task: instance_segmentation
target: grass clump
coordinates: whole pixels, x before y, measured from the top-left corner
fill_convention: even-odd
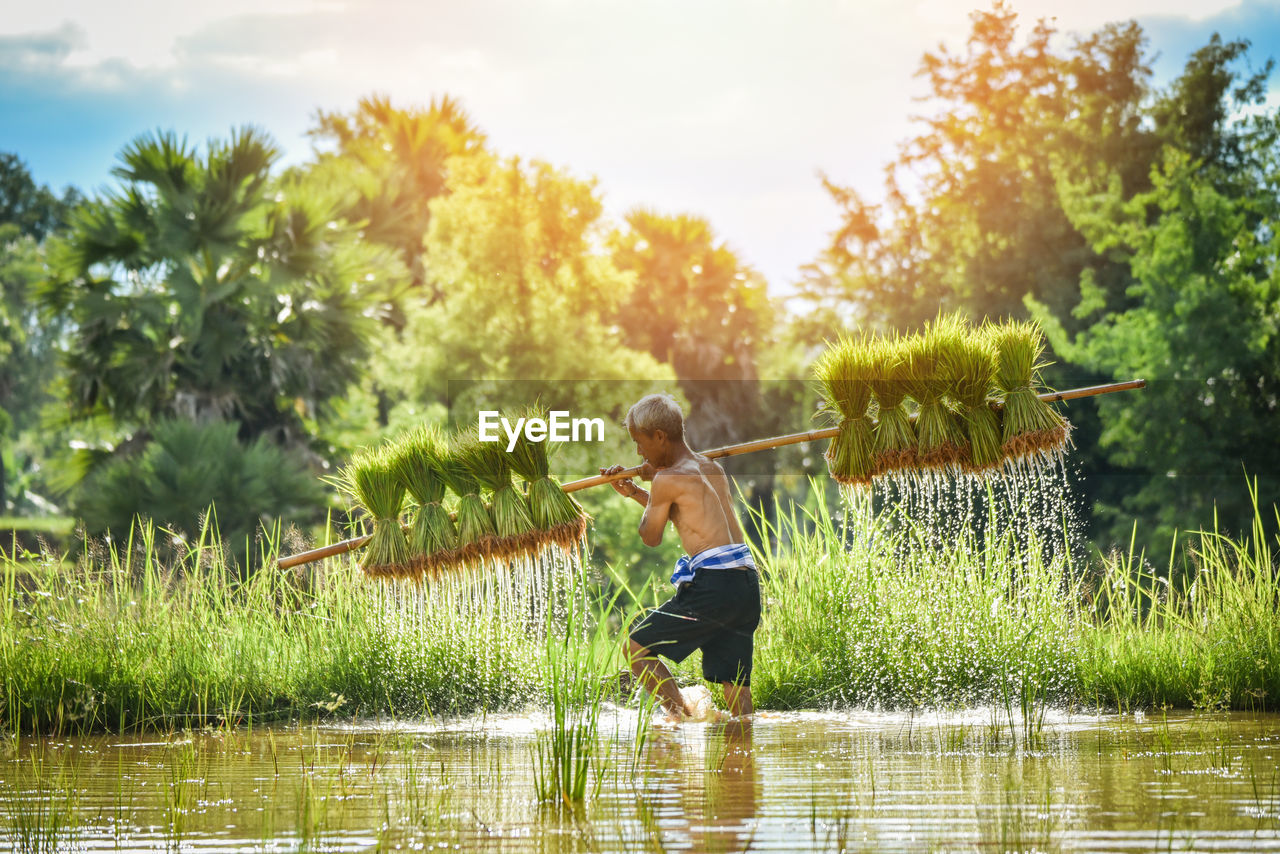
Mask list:
[[[443,468],[448,452],[445,438],[437,427],[422,425],[401,436],[392,453],[392,462],[395,473],[417,504],[409,536],[414,568],[420,571],[434,571],[453,562],[457,545],[457,531],[449,514],[443,504],[447,491]]]
[[[534,789],[540,804],[554,811],[573,810],[597,792],[602,778],[604,757],[598,740],[600,709],[608,694],[609,680],[601,678],[621,656],[619,647],[624,635],[609,639],[606,621],[593,620],[582,602],[571,602],[563,634],[547,633],[543,661],[551,726],[539,736],[534,752]],[[592,775],[595,779],[595,789],[588,791]]]
[[[459,497],[455,521],[457,533],[457,556],[460,562],[473,563],[481,561],[493,552],[497,536],[493,516],[480,495],[481,485],[467,462],[468,444],[474,443],[475,439],[463,436],[452,440],[449,454],[441,460],[441,475],[448,487]]]
[[[911,336],[904,347],[905,373],[908,392],[919,405],[915,428],[918,441],[917,452],[918,463],[926,468],[955,469],[968,455],[964,434],[946,398],[951,386],[945,371],[947,360],[958,345],[957,338],[964,333],[955,315],[927,324],[921,335]]]
[[[962,419],[967,437],[968,453],[967,468],[977,474],[998,467],[1003,459],[998,418],[988,399],[993,386],[996,363],[994,347],[986,336],[963,332],[951,336],[950,345],[944,350],[943,367],[949,382],[952,396],[963,408]]]
[[[526,498],[515,488],[508,455],[499,443],[471,439],[456,450],[463,464],[482,487],[490,491],[491,509],[495,532],[499,540],[491,545],[491,554],[496,557],[508,558],[536,551],[538,545]]]
[[[873,468],[877,474],[889,472],[914,466],[917,440],[913,425],[905,404],[908,396],[907,373],[909,366],[904,355],[904,344],[901,338],[879,339],[872,344],[871,354],[875,367],[870,382],[879,411],[873,433]]]
[[[1060,453],[1065,447],[1069,432],[1067,422],[1050,404],[1039,398],[1034,388],[1040,383],[1039,371],[1048,364],[1041,361],[1045,345],[1042,331],[1035,321],[1009,321],[989,327],[987,335],[996,353],[995,383],[1003,394],[1002,443],[1005,456],[1014,459],[1033,454]]]
[[[825,351],[814,366],[824,411],[838,421],[839,433],[833,439],[825,455],[831,476],[842,484],[857,485],[869,483],[874,472],[872,435],[873,425],[869,411],[872,395],[872,381],[876,375],[876,365],[865,340],[843,337]]]
[[[373,532],[361,556],[361,568],[370,575],[398,575],[403,573],[412,556],[409,544],[401,527],[400,514],[405,494],[405,484],[397,477],[392,456],[387,449],[364,448],[357,452],[350,463],[339,472],[339,484],[373,517]]]
[[[522,708],[544,690],[536,653],[541,643],[522,622],[503,617],[463,585],[421,586],[392,579],[372,583],[344,556],[290,572],[270,568],[282,551],[279,531],[263,533],[260,570],[245,577],[229,560],[213,527],[190,542],[179,542],[151,523],[139,522],[124,538],[87,543],[84,553],[61,564],[0,559],[0,674],[0,726],[10,731],[56,734],[96,731],[174,731],[323,717],[328,715],[420,717]],[[76,630],[50,635],[47,629],[55,620]]]
[[[584,540],[589,517],[578,502],[568,493],[550,473],[550,458],[552,449],[546,441],[536,442],[529,439],[525,431],[520,431],[510,456],[510,466],[528,484],[528,504],[533,524],[543,542],[555,544],[567,550],[580,545]],[[524,419],[547,419],[546,411],[535,407],[524,411]]]

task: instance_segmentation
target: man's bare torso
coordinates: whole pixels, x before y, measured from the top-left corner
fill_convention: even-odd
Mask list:
[[[655,487],[661,479],[670,483],[674,492],[669,518],[675,526],[686,554],[693,555],[710,548],[744,542],[744,535],[733,508],[728,478],[719,464],[696,453],[656,472],[654,480]]]

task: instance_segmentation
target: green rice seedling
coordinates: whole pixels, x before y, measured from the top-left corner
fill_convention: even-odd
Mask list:
[[[497,539],[493,516],[480,497],[481,486],[465,461],[467,439],[455,437],[449,452],[442,460],[441,474],[447,485],[459,498],[455,519],[457,534],[457,558],[460,563],[476,563],[491,555]]]
[[[1060,452],[1065,446],[1070,428],[1065,419],[1048,403],[1039,398],[1035,388],[1040,383],[1039,372],[1047,364],[1041,361],[1044,349],[1043,335],[1039,325],[1033,321],[1009,321],[1002,324],[988,326],[986,334],[996,352],[995,383],[1003,395],[1002,430],[1002,449],[1006,459],[1015,459],[1033,454]]]
[[[385,449],[363,448],[354,455],[350,464],[339,472],[339,483],[373,518],[373,535],[364,550],[360,567],[368,574],[376,576],[393,576],[402,574],[412,555],[399,518],[406,488],[394,472],[389,452]]]
[[[904,345],[901,338],[879,339],[872,344],[870,354],[876,366],[870,381],[878,407],[878,416],[873,432],[873,469],[876,474],[912,467],[915,462],[916,438],[915,431],[905,405],[907,394],[906,374],[909,367],[904,355]]]
[[[598,794],[605,762],[598,739],[600,713],[607,694],[607,682],[599,676],[620,658],[621,635],[610,639],[608,625],[596,620],[580,605],[570,608],[563,634],[555,633],[548,625],[543,657],[544,679],[550,703],[551,725],[545,733],[540,733],[534,752],[533,781],[538,803],[555,811],[572,810]],[[594,775],[595,786],[589,786]]]
[[[963,408],[962,420],[968,437],[969,455],[967,468],[977,474],[998,466],[1003,461],[998,419],[988,400],[993,384],[996,367],[995,350],[987,336],[966,330],[961,334],[955,334],[949,347],[944,352],[944,370],[950,383],[952,395]]]
[[[542,541],[558,545],[567,550],[576,547],[585,537],[589,517],[578,502],[550,475],[550,459],[552,447],[546,442],[532,442],[522,430],[509,457],[511,468],[528,483],[528,500],[531,517]],[[523,413],[525,420],[533,418],[546,419],[546,412],[534,406]]]
[[[461,446],[458,450],[462,462],[481,485],[492,493],[490,505],[496,534],[501,540],[493,545],[493,555],[500,557],[509,557],[536,552],[538,544],[526,499],[514,486],[509,458],[503,447],[498,442],[482,442],[477,439]]]
[[[448,489],[441,470],[448,452],[446,441],[438,427],[422,425],[403,435],[396,443],[392,459],[395,472],[417,505],[409,537],[410,546],[415,555],[411,565],[418,571],[430,573],[456,562],[457,532],[449,513],[442,504]]]
[[[814,365],[824,410],[839,419],[839,433],[832,441],[825,456],[831,476],[842,485],[868,484],[874,472],[872,434],[873,424],[869,417],[869,407],[872,396],[871,382],[876,373],[876,366],[866,338],[842,337],[822,354]]]
[[[933,324],[927,324],[923,332],[908,339],[904,347],[905,372],[908,394],[920,404],[915,427],[918,441],[917,458],[920,465],[931,468],[948,469],[955,467],[968,456],[963,432],[945,397],[950,385],[944,368],[948,354],[956,346],[955,339],[962,332],[957,329],[957,317],[939,317]]]

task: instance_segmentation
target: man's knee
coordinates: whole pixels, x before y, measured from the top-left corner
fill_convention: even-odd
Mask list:
[[[627,651],[628,659],[633,662],[655,657],[648,648],[629,638],[628,641]]]

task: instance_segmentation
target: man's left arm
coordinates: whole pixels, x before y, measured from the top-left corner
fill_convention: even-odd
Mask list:
[[[640,537],[646,546],[655,547],[661,544],[666,525],[670,519],[670,515],[677,495],[677,490],[673,476],[662,471],[654,476],[645,509],[639,524]]]

